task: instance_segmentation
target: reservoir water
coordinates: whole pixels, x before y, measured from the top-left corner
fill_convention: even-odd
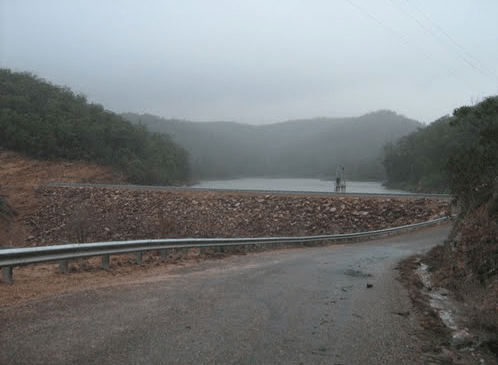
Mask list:
[[[279,191],[320,192],[335,192],[335,182],[316,179],[278,178],[279,179],[256,178],[243,178],[245,179],[227,180],[220,180],[204,181],[191,187],[191,188],[210,189],[235,190],[256,190]],[[362,182],[346,181],[346,193],[359,193],[374,194],[379,193],[402,194],[409,194],[405,191],[384,188],[380,182]]]

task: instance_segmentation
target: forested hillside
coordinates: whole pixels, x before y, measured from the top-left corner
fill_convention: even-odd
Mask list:
[[[384,163],[388,180],[387,184],[392,187],[429,192],[457,192],[476,189],[486,176],[486,187],[496,176],[497,169],[496,159],[498,152],[497,142],[498,114],[497,108],[498,102],[498,97],[491,97],[472,107],[462,107],[455,110],[452,116],[443,117],[426,127],[385,145],[385,158]]]
[[[451,290],[454,298],[464,303],[462,316],[467,319],[466,325],[475,333],[479,333],[479,343],[489,342],[489,349],[493,348],[496,355],[498,342],[498,155],[498,96],[486,99],[474,106],[466,106],[456,109],[444,128],[448,128],[446,147],[448,153],[445,159],[444,174],[459,214],[448,240],[444,245],[434,248],[427,258],[435,283]],[[427,134],[432,130],[422,132]]]
[[[13,72],[7,69],[0,69],[0,147],[20,152],[28,156],[40,159],[50,159],[85,160],[116,167],[123,171],[129,177],[131,182],[142,184],[171,184],[188,180],[190,174],[189,157],[186,151],[171,140],[168,135],[149,132],[146,127],[130,123],[117,114],[106,110],[101,105],[89,103],[83,95],[76,95],[68,88],[54,85],[31,74]]]
[[[342,164],[346,169],[346,178],[350,180],[383,180],[385,176],[382,164],[383,156],[382,145],[388,141],[392,141],[421,127],[421,123],[406,118],[390,111],[379,111],[356,118],[321,118],[290,121],[276,124],[256,126],[227,122],[212,122],[196,123],[187,121],[166,119],[146,114],[142,115],[127,113],[122,116],[135,124],[144,124],[153,131],[169,133],[173,140],[188,150],[192,157],[192,169],[194,177],[204,179],[216,179],[263,176],[268,177],[301,177],[334,178],[337,165]]]
[[[388,143],[384,146],[385,154],[384,164],[386,171],[387,179],[386,186],[420,192],[449,192],[448,174],[445,168],[451,153],[461,142],[461,137],[456,129],[451,126],[452,117],[447,116],[441,118],[429,125],[399,139]]]

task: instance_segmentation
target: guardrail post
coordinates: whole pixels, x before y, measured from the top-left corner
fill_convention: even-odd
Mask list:
[[[168,255],[168,250],[164,249],[163,249],[161,250],[160,251],[160,256],[162,260],[163,260],[167,259]]]
[[[68,260],[59,260],[59,272],[64,273],[64,274],[68,273]]]
[[[110,254],[105,254],[103,255],[102,256],[102,262],[101,267],[104,269],[109,269]]]
[[[2,281],[7,284],[12,284],[13,282],[13,267],[9,267],[11,266],[7,267],[3,267],[2,270]]]
[[[137,265],[141,265],[142,263],[142,251],[138,251],[137,253],[136,251],[136,263]]]

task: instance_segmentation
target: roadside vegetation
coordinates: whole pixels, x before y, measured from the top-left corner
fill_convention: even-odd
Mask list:
[[[440,193],[452,193],[461,203],[468,204],[466,200],[485,199],[493,185],[496,177],[498,148],[497,122],[496,107],[498,103],[498,97],[491,97],[472,107],[466,106],[456,109],[452,116],[445,116],[425,127],[384,145],[384,165],[387,179],[386,186],[419,192]],[[474,192],[477,187],[480,193]]]
[[[449,192],[448,175],[445,169],[453,149],[459,146],[461,137],[456,129],[450,123],[455,119],[446,115],[427,126],[400,138],[396,141],[392,141],[384,145],[384,164],[387,180],[385,186],[419,192]]]
[[[0,148],[15,151],[34,158],[49,160],[59,159],[70,160],[85,160],[117,168],[127,175],[130,182],[141,184],[168,185],[186,182],[190,176],[189,156],[186,150],[174,143],[168,135],[149,132],[144,125],[135,125],[125,120],[120,116],[107,110],[101,105],[88,102],[85,96],[75,94],[68,88],[54,85],[29,73],[20,73],[5,69],[0,69]]]
[[[434,285],[447,288],[453,293],[456,300],[460,301],[471,331],[479,336],[477,343],[488,345],[491,351],[498,353],[498,96],[488,98],[473,106],[466,106],[456,109],[451,117],[442,118],[431,125],[401,139],[395,144],[387,145],[385,164],[390,184],[397,184],[421,190],[450,192],[453,200],[454,213],[459,213],[449,238],[444,245],[434,248],[424,259],[430,266],[432,272]]]
[[[459,209],[460,214],[449,240],[445,246],[437,248],[431,253],[435,278],[443,285],[453,290],[459,299],[465,302],[469,317],[477,328],[486,333],[491,334],[491,340],[498,341],[498,97],[491,97],[472,107],[463,107],[455,110],[452,124],[465,139],[459,149],[455,150],[449,158],[447,170],[449,186],[455,203]]]

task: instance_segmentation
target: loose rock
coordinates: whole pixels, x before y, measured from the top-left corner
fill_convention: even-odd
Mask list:
[[[43,186],[38,191],[39,209],[23,217],[27,226],[31,227],[33,239],[38,245],[50,245],[71,242],[97,242],[119,237],[120,240],[165,238],[208,237],[243,237],[300,236],[348,233],[394,227],[429,220],[447,207],[447,202],[429,199],[395,198],[314,196],[294,195],[261,195],[249,193],[216,193],[93,187],[61,187]]]

